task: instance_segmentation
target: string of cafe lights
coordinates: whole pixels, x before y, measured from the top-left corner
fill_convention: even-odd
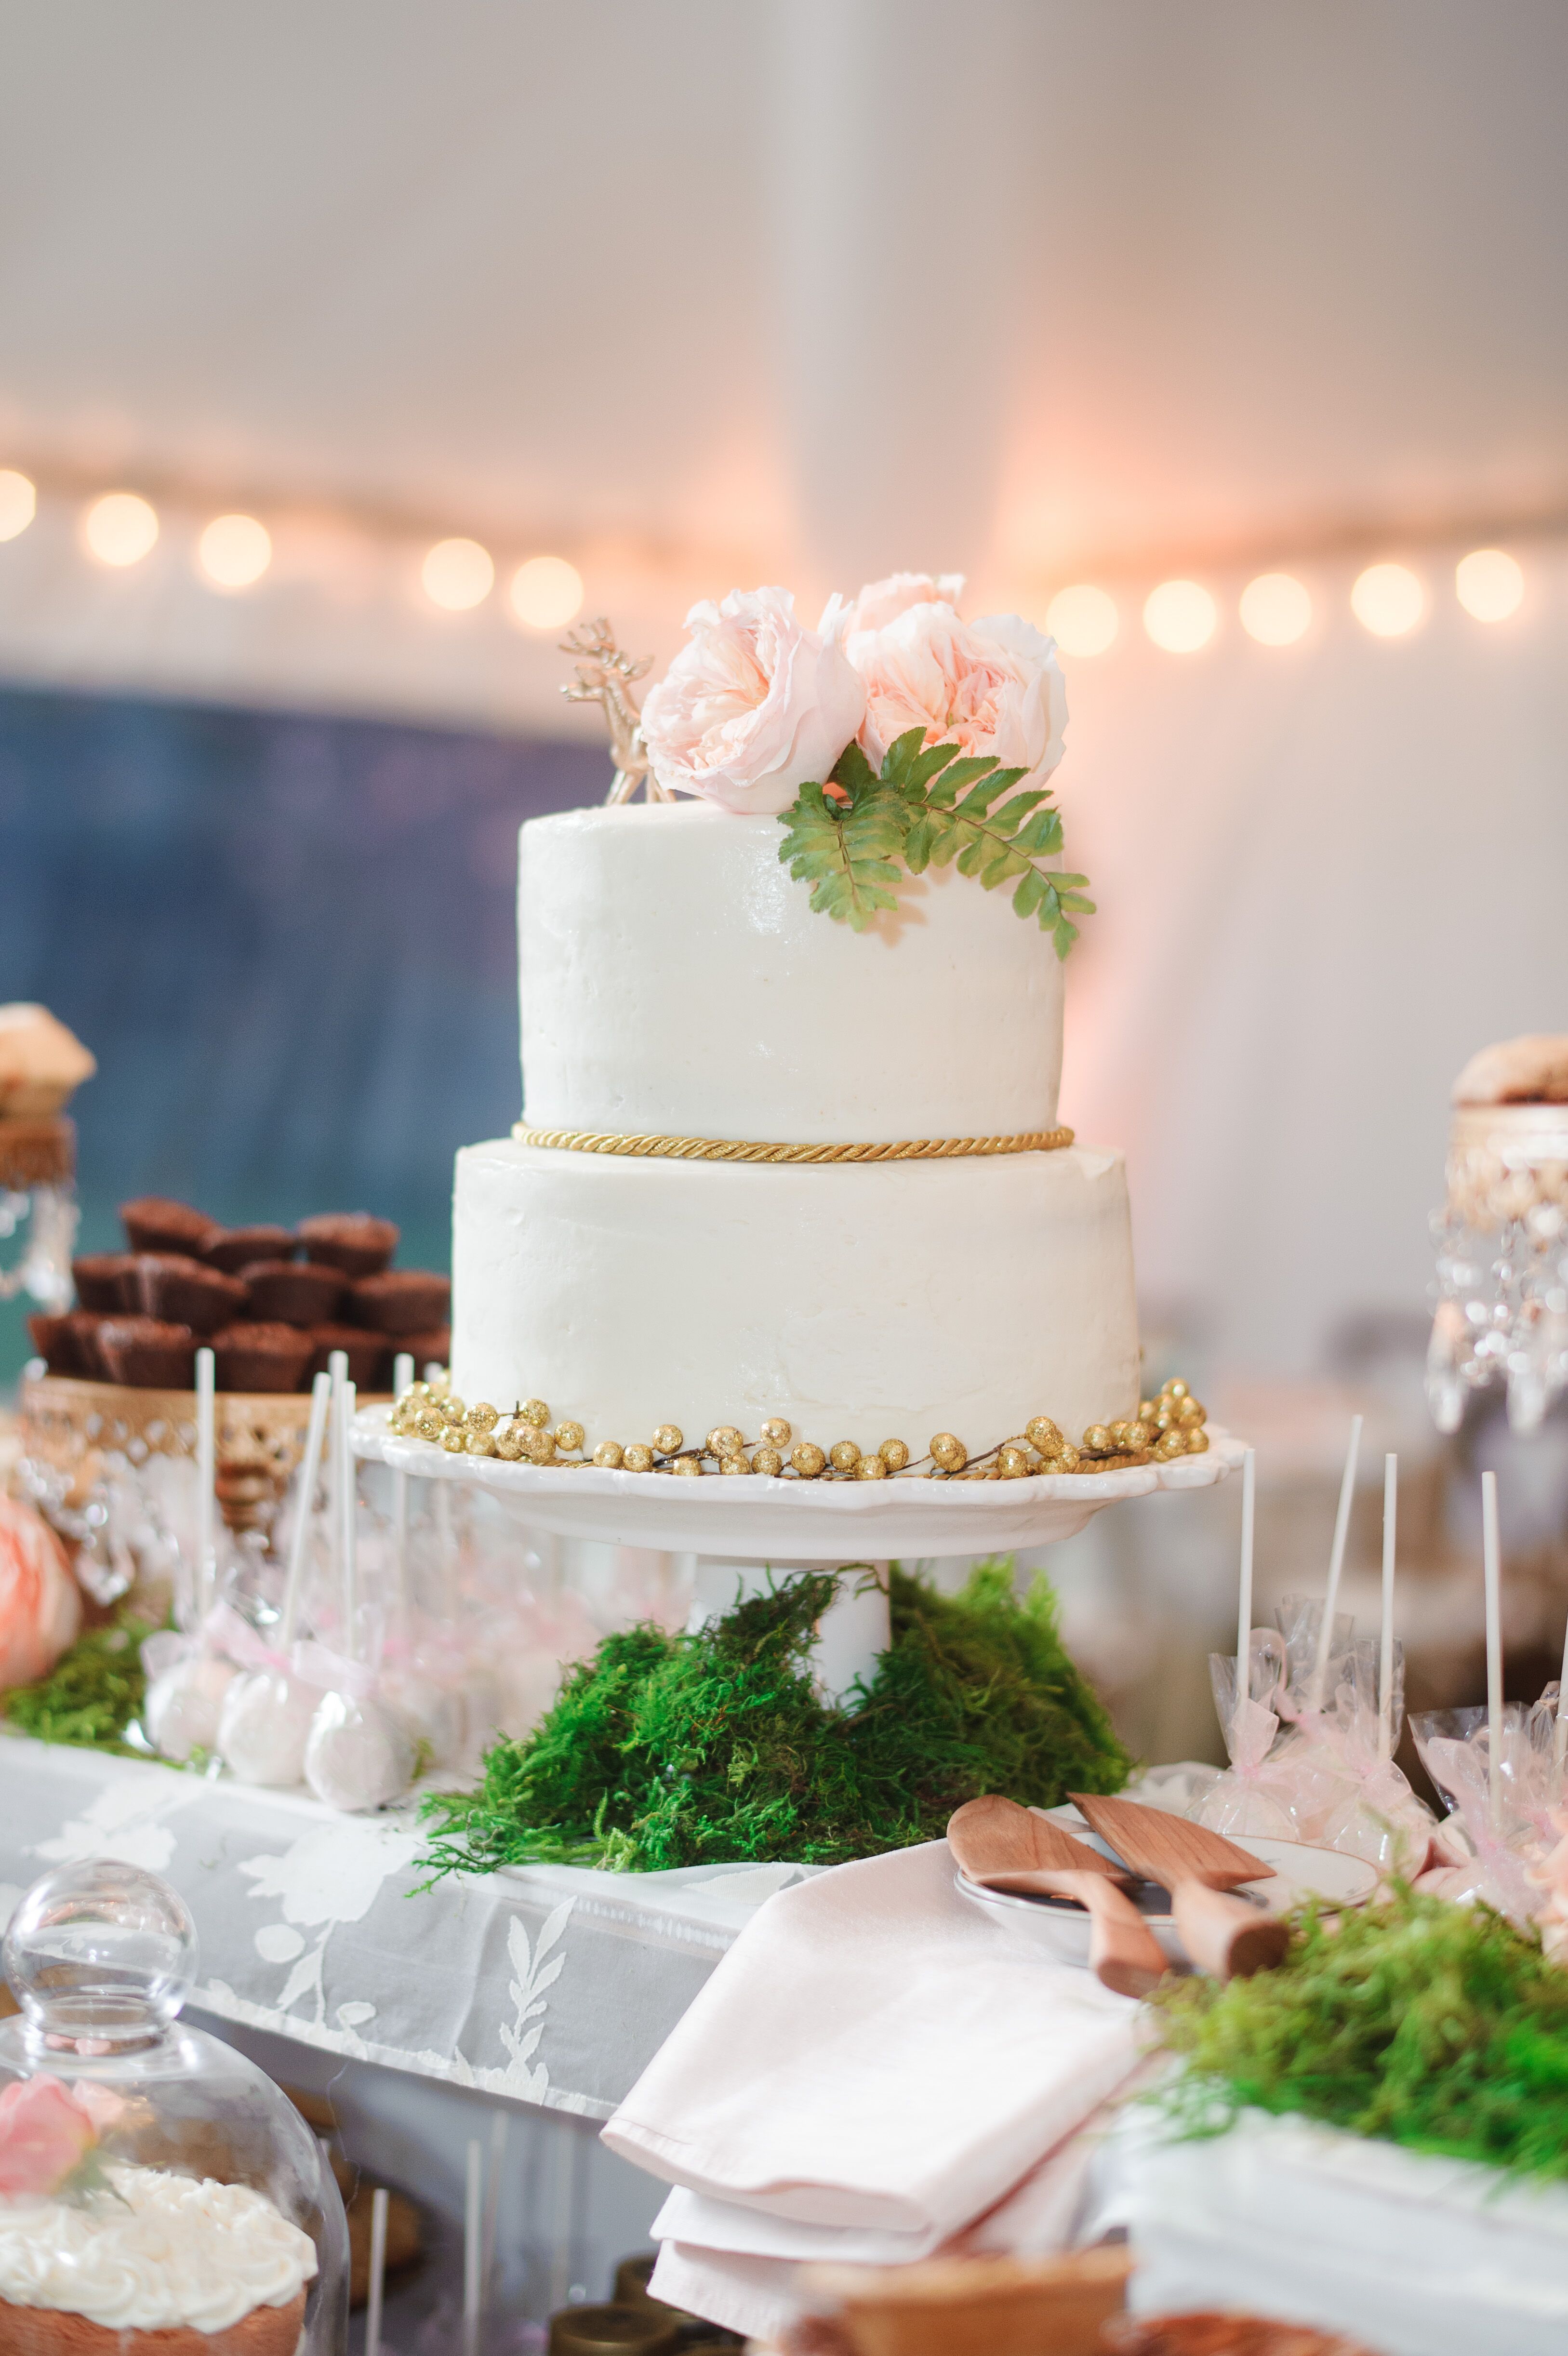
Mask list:
[[[89,557],[110,569],[130,570],[150,555],[160,536],[160,518],[152,501],[133,491],[116,488],[84,502],[79,514],[80,541]],[[216,592],[240,593],[260,584],[273,562],[272,537],[258,517],[234,511],[215,516],[198,531],[194,547],[197,573]],[[571,624],[583,608],[585,587],[577,568],[562,556],[540,553],[517,563],[505,587],[504,605],[509,617],[528,632],[549,633]],[[1349,589],[1349,611],[1375,638],[1394,640],[1415,631],[1432,607],[1428,583],[1404,563],[1383,560],[1360,570]],[[1141,627],[1155,646],[1176,656],[1200,653],[1221,627],[1221,603],[1198,579],[1173,578],[1157,583],[1141,600]],[[422,593],[433,608],[454,615],[482,607],[496,590],[497,573],[493,554],[475,539],[453,535],[430,544],[419,570]],[[1264,648],[1285,648],[1305,637],[1316,617],[1313,596],[1305,583],[1287,572],[1266,572],[1251,579],[1239,594],[1236,616],[1247,636]],[[1043,620],[1065,655],[1080,659],[1107,653],[1123,631],[1123,613],[1110,590],[1082,581],[1060,588],[1050,600]],[[1509,621],[1523,605],[1527,585],[1520,562],[1502,547],[1480,547],[1465,553],[1454,568],[1453,594],[1473,620],[1489,626]],[[0,543],[15,539],[33,522],[37,509],[37,487],[25,472],[0,467]]]
[[[1349,610],[1364,629],[1376,638],[1393,639],[1410,635],[1425,617],[1431,603],[1427,583],[1406,564],[1384,560],[1360,570],[1349,589]],[[1221,606],[1214,594],[1197,579],[1178,578],[1162,581],[1143,598],[1141,616],[1144,631],[1156,646],[1171,654],[1198,654],[1213,639],[1221,625]],[[1252,578],[1241,591],[1236,610],[1243,628],[1258,644],[1271,648],[1289,646],[1306,636],[1314,619],[1314,599],[1306,584],[1288,572],[1269,572]],[[1115,599],[1104,587],[1082,582],[1060,588],[1049,603],[1044,622],[1064,654],[1077,659],[1106,653],[1120,633],[1123,619]],[[1470,550],[1454,567],[1453,593],[1461,607],[1477,623],[1503,623],[1519,612],[1525,596],[1525,575],[1516,558],[1499,547]]]
[[[79,514],[80,541],[89,558],[112,570],[130,571],[151,554],[160,537],[160,518],[153,501],[132,490],[115,489],[83,502]],[[232,511],[212,517],[195,538],[195,562],[199,577],[215,591],[233,594],[259,584],[272,564],[272,537],[259,517]],[[505,605],[509,616],[526,630],[546,633],[569,625],[581,610],[585,591],[580,573],[568,560],[554,554],[536,554],[516,565],[506,586]],[[483,605],[496,586],[496,564],[489,551],[473,539],[450,536],[429,546],[419,571],[423,594],[433,607],[452,614]],[[37,485],[20,470],[0,467],[0,543],[17,538],[35,520],[38,502]]]

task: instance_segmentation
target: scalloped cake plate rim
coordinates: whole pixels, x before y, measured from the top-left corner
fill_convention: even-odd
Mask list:
[[[1243,1463],[1243,1445],[1222,1428],[1209,1426],[1211,1447],[1204,1455],[1097,1474],[1027,1476],[1014,1481],[803,1482],[763,1475],[687,1479],[578,1465],[566,1469],[452,1454],[388,1431],[388,1408],[361,1409],[352,1431],[357,1456],[417,1477],[460,1482],[507,1501],[536,1524],[559,1535],[729,1558],[800,1561],[840,1558],[847,1542],[880,1557],[901,1552],[927,1555],[1051,1543],[1075,1534],[1102,1507],[1125,1499],[1213,1486]]]

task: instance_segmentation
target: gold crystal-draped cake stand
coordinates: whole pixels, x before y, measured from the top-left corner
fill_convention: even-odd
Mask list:
[[[818,1626],[816,1676],[825,1695],[835,1699],[889,1643],[885,1578],[889,1560],[965,1556],[1040,1547],[1072,1537],[1106,1505],[1159,1492],[1210,1488],[1242,1464],[1243,1443],[1211,1424],[1207,1452],[1095,1473],[1042,1474],[1007,1480],[946,1480],[903,1476],[876,1482],[800,1480],[769,1476],[680,1478],[581,1464],[546,1466],[451,1452],[389,1431],[386,1407],[361,1409],[353,1430],[357,1455],[403,1474],[475,1488],[510,1506],[521,1518],[560,1537],[697,1556],[695,1621],[716,1616],[744,1594],[787,1572],[866,1564],[878,1577],[840,1598]]]

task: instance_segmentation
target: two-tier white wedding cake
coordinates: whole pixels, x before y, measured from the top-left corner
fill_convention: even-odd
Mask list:
[[[597,1439],[643,1442],[661,1425],[698,1435],[729,1425],[753,1440],[764,1418],[827,1444],[956,1431],[987,1447],[1044,1415],[1071,1434],[1136,1413],[1139,1360],[1123,1159],[1058,1128],[1063,968],[1048,919],[1021,922],[1010,891],[982,888],[976,862],[910,853],[883,905],[836,923],[781,858],[781,816],[803,776],[824,776],[855,720],[839,712],[827,744],[802,742],[859,652],[887,643],[833,626],[801,637],[818,667],[792,751],[757,790],[734,755],[739,723],[778,715],[786,654],[797,691],[807,657],[752,610],[767,591],[693,616],[709,669],[699,766],[670,748],[677,665],[643,712],[656,771],[700,797],[563,813],[522,827],[518,886],[524,1117],[516,1134],[459,1153],[454,1202],[453,1383],[464,1397],[511,1406],[536,1395]],[[894,612],[897,627],[940,638],[947,669],[924,693],[956,711],[977,666],[992,701],[980,717],[1027,787],[1027,755],[1006,742],[1007,694],[1060,747],[1059,680],[1047,640],[1039,658],[973,636],[930,584]],[[860,741],[876,755],[906,711],[860,692]],[[805,785],[830,854],[848,802]],[[1043,810],[1016,841],[1060,842],[1060,822]],[[860,812],[872,823],[877,786],[865,782]]]

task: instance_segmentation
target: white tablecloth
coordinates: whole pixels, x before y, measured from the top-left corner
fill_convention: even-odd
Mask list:
[[[110,1854],[165,1876],[190,1905],[202,1944],[194,2003],[217,2018],[280,2034],[327,2051],[596,2120],[607,2117],[637,2078],[734,1937],[765,1899],[811,1868],[728,1866],[633,1876],[548,1866],[453,1877],[421,1893],[422,1833],[411,1811],[364,1818],[338,1815],[303,1794],[268,1793],[156,1764],[9,1737],[0,1738],[0,1922],[37,1876],[67,1860]]]

